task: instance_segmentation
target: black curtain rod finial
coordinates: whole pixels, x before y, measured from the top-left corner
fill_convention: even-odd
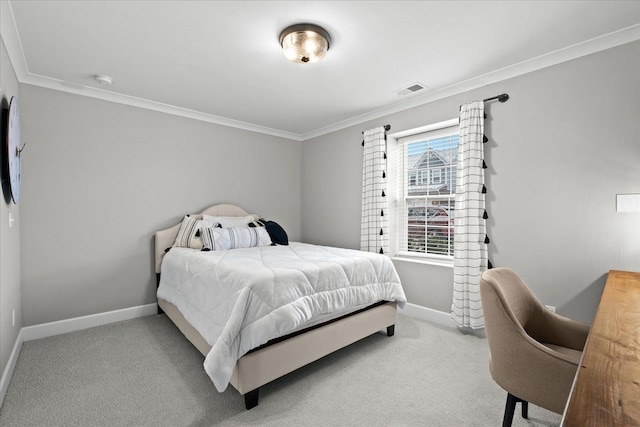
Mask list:
[[[509,95],[505,93],[500,95],[484,99],[483,98],[483,102],[487,102],[498,99],[497,100],[502,103],[506,102],[509,98]]]

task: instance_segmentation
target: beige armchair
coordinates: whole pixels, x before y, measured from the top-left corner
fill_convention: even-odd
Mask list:
[[[508,393],[502,427],[511,425],[517,401],[522,403],[522,417],[528,418],[528,402],[560,414],[563,413],[589,331],[588,325],[560,316],[547,309],[535,296],[523,281],[513,270],[506,268],[495,268],[484,272],[481,277],[480,290],[486,331],[490,352],[490,369],[493,379]]]

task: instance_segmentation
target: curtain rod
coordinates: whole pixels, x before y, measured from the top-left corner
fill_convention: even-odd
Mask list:
[[[503,94],[488,98],[481,100],[484,102],[492,101],[497,99],[498,101],[502,103],[506,102],[509,98],[509,95],[505,93],[503,93]],[[462,106],[461,104],[459,108],[461,111]],[[485,119],[486,117],[486,112],[485,114]]]
[[[390,125],[388,124],[386,125],[384,125],[384,129],[385,131],[389,131],[390,129]],[[362,134],[364,134],[364,131],[362,131]]]
[[[502,103],[506,102],[509,98],[509,95],[505,93],[492,97],[484,99],[483,98],[483,102],[489,102],[487,101],[497,100]],[[390,130],[390,125],[386,124],[384,127],[385,132]],[[364,134],[364,131],[361,133]]]
[[[500,95],[484,99],[483,98],[483,102],[487,102],[498,99],[497,100],[502,103],[506,102],[509,98],[509,95],[505,93]]]

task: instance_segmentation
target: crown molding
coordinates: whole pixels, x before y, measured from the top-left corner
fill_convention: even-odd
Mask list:
[[[197,111],[132,96],[121,94],[98,88],[74,84],[63,81],[34,74],[29,74],[19,79],[20,83],[32,85],[99,99],[141,108],[197,120],[244,130],[299,141],[301,141],[300,135],[290,132],[271,128],[228,118],[209,114]]]
[[[485,86],[565,62],[621,45],[635,41],[640,40],[640,23],[632,26],[564,48],[506,67],[448,86],[420,95],[413,97],[401,102],[385,107],[300,135],[302,142],[311,139],[386,116]]]
[[[244,130],[293,140],[301,141],[299,134],[223,117],[132,96],[125,95],[94,87],[79,85],[31,73],[26,62],[10,2],[3,0],[0,3],[0,36],[6,48],[17,78],[20,83],[32,85],[118,103],[179,116]]]
[[[535,71],[544,68],[640,39],[640,24],[635,25],[564,48],[497,70],[408,99],[404,101],[363,114],[308,132],[300,134],[209,114],[184,108],[87,86],[78,85],[30,73],[24,55],[10,2],[3,0],[0,3],[0,34],[19,82],[75,94],[109,101],[221,125],[297,141],[305,141],[340,130],[448,97]]]

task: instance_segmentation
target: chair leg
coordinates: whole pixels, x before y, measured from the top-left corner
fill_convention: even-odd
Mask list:
[[[526,419],[528,419],[528,402],[526,401],[520,400],[522,403],[522,417]]]
[[[509,393],[508,394],[505,409],[502,427],[511,427],[515,410],[515,408],[518,398]]]
[[[511,427],[515,411],[515,406],[519,401],[522,405],[521,409],[523,418],[528,419],[528,402],[521,399],[509,393],[508,393],[503,420],[503,427]]]

